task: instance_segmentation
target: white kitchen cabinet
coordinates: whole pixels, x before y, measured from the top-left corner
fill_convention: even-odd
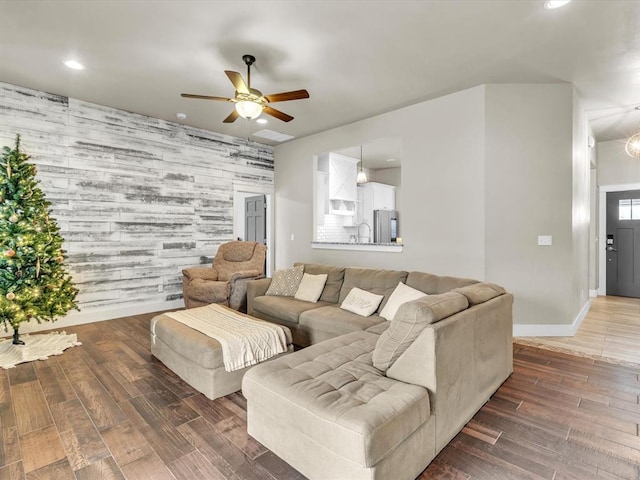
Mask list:
[[[330,200],[351,202],[355,202],[357,198],[356,180],[357,176],[357,165],[359,160],[332,152],[329,155],[329,196]]]
[[[364,222],[373,228],[373,210],[395,210],[395,186],[373,182],[368,182],[357,187],[358,199],[358,213],[356,221],[358,224]]]

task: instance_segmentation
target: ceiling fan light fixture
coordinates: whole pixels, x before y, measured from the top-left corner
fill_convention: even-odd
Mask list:
[[[249,100],[240,101],[235,104],[235,108],[239,115],[244,118],[249,120],[254,119],[260,116],[263,109],[263,105]]]
[[[625,150],[628,155],[635,158],[640,158],[640,131],[630,137],[627,141],[625,146]]]

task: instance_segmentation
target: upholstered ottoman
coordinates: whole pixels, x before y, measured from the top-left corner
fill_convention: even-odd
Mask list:
[[[151,353],[187,383],[210,399],[218,398],[240,390],[243,376],[251,367],[244,368],[230,372],[225,370],[222,346],[220,342],[170,317],[166,314],[162,314],[151,319],[150,325],[151,337]],[[291,331],[283,326],[286,335],[288,349],[287,353],[293,351]],[[283,355],[279,355],[272,358],[277,358]]]

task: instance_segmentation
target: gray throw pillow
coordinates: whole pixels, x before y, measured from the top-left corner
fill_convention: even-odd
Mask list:
[[[372,358],[374,367],[385,373],[394,363],[409,347],[427,326],[468,308],[468,302],[465,296],[456,292],[448,292],[441,294],[425,296],[420,299],[405,303],[400,306],[389,328],[381,334],[376,344]]]
[[[286,269],[281,269],[275,271],[268,289],[265,295],[280,296],[286,296],[293,297],[296,293],[303,276],[304,271],[304,267],[301,265]]]

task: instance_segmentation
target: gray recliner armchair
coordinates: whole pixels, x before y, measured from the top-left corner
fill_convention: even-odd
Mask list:
[[[244,311],[246,307],[246,285],[248,281],[264,277],[266,253],[266,246],[257,242],[233,241],[219,246],[211,267],[195,267],[183,269],[183,295],[186,308],[193,308],[215,303],[226,305],[234,309]]]

